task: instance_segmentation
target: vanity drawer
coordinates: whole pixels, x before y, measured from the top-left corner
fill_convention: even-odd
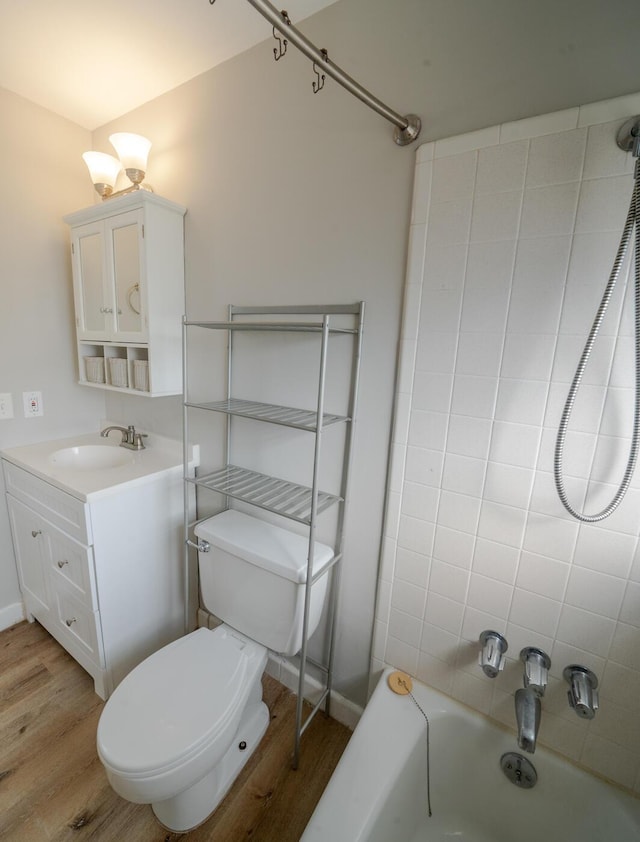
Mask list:
[[[80,542],[86,544],[92,544],[90,520],[87,504],[34,475],[8,462],[3,460],[6,490],[36,511],[53,524]]]
[[[92,611],[97,610],[98,604],[93,565],[93,553],[92,548],[78,543],[53,526],[47,525],[46,534],[49,541],[48,558],[53,582],[63,581],[83,606]]]
[[[61,582],[56,582],[54,587],[55,591],[55,617],[54,621],[55,629],[52,633],[72,655],[78,651],[86,658],[97,665],[104,666],[104,656],[102,644],[99,613],[92,611],[79,600],[74,595],[66,585]]]

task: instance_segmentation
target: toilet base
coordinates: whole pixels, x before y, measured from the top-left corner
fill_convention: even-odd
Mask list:
[[[247,705],[232,744],[214,769],[186,790],[171,798],[151,804],[153,812],[162,825],[175,832],[188,832],[204,822],[215,811],[242,769],[257,747],[267,728],[269,721],[269,710],[261,700],[260,703]]]

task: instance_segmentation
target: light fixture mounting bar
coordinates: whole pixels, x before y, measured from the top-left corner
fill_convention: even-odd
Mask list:
[[[327,57],[326,52],[318,48],[291,23],[288,18],[267,0],[247,0],[273,27],[278,30],[305,55],[343,87],[369,107],[390,122],[395,125],[394,140],[397,145],[406,146],[418,138],[421,128],[420,118],[413,114],[403,116],[386,105],[353,79]],[[210,0],[211,5],[216,0]]]

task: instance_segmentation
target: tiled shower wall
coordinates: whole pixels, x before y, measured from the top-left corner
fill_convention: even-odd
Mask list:
[[[521,647],[536,645],[551,655],[550,682],[544,699],[540,741],[599,774],[640,793],[640,466],[622,504],[612,516],[597,524],[579,524],[559,504],[552,476],[555,436],[568,388],[611,269],[633,188],[633,158],[616,147],[615,134],[626,118],[640,113],[640,94],[499,126],[425,145],[418,149],[387,518],[372,666],[394,665],[509,726],[515,727],[513,692],[522,685]],[[571,418],[565,461],[566,483],[572,504],[590,513],[600,511],[616,490],[628,453],[633,411],[633,300],[627,259]],[[594,721],[580,720],[568,706],[562,669],[573,661],[590,667],[600,679],[601,706]],[[497,629],[508,639],[507,668],[494,680],[486,678],[477,664],[478,636],[483,629]]]

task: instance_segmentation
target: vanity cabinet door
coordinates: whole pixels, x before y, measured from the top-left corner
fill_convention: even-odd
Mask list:
[[[47,587],[46,562],[48,551],[45,523],[35,512],[7,494],[7,502],[20,583],[28,613],[39,615],[48,613],[50,601]]]

